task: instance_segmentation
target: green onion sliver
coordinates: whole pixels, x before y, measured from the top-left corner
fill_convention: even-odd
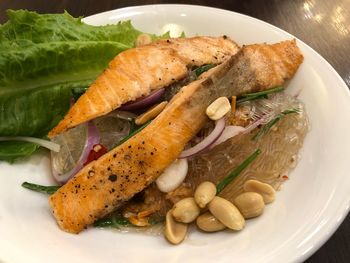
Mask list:
[[[103,218],[96,221],[93,225],[96,227],[108,227],[119,228],[122,226],[135,226],[131,224],[128,219],[122,216],[109,216],[104,218]],[[164,217],[152,218],[152,217],[148,219],[148,223],[151,225],[155,225],[161,223],[165,221],[165,219]]]
[[[122,144],[129,139],[142,130],[151,123],[151,120],[149,121],[144,124],[139,128],[131,132],[118,142],[114,147],[116,147]]]
[[[212,64],[209,64],[202,66],[196,69],[195,69],[194,73],[195,72],[196,77],[198,77],[203,73],[216,66],[217,65]]]
[[[249,93],[243,94],[239,97],[252,97],[265,95],[273,93],[276,93],[284,90],[284,87],[280,86],[273,88],[258,92],[253,93]]]
[[[293,108],[295,109],[290,109],[283,111],[270,121],[266,124],[253,136],[253,138],[251,139],[255,141],[259,139],[267,133],[273,125],[274,125],[285,116],[289,114],[295,113],[299,113],[300,111],[301,110],[297,109]]]
[[[130,122],[130,129],[129,134],[133,133],[137,128],[136,123],[135,125],[135,121],[133,118]]]
[[[237,104],[244,103],[242,102],[249,101],[257,99],[266,98],[266,96],[269,94],[280,92],[284,90],[284,87],[280,86],[277,87],[262,91],[253,93],[249,93],[240,95],[238,101],[237,99]]]
[[[30,183],[26,182],[24,182],[23,184],[22,182],[22,187],[29,189],[33,191],[39,192],[47,194],[51,194],[50,195],[56,192],[60,187],[61,186],[45,186],[37,184]]]
[[[119,228],[122,226],[126,226],[130,225],[130,223],[127,218],[125,218],[121,216],[114,216],[110,217],[106,217],[96,221],[93,225],[96,227],[110,227]]]
[[[261,152],[261,150],[259,149],[257,149],[246,159],[236,168],[227,176],[220,182],[218,184],[216,188],[217,190],[217,194],[218,194],[229,184],[248,166],[252,163]]]

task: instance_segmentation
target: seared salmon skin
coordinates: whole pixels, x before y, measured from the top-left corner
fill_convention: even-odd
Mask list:
[[[60,133],[79,124],[109,113],[123,104],[147,95],[153,90],[165,87],[186,77],[190,68],[200,66],[207,64],[219,64],[221,63],[239,50],[238,45],[225,36],[221,37],[204,37],[182,38],[163,40],[158,41],[151,44],[127,50],[117,55],[110,63],[107,69],[94,81],[86,92],[78,100],[71,108],[64,118],[47,136],[51,138]]]
[[[295,73],[304,59],[295,41],[286,41],[272,45],[265,44],[245,46],[235,55],[209,71],[197,80],[182,88],[172,99],[162,113],[155,118],[148,126],[125,142],[86,166],[49,198],[49,202],[55,217],[60,228],[67,232],[78,233],[98,219],[117,209],[120,205],[151,184],[179,155],[186,145],[208,120],[205,112],[208,105],[220,96],[228,97],[237,96],[243,93],[260,91],[283,84],[285,80],[290,79]]]

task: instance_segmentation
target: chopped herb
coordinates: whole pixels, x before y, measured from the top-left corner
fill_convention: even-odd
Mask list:
[[[22,187],[38,192],[49,194],[51,195],[52,194],[56,192],[60,187],[61,186],[45,186],[37,184],[30,183],[26,182],[24,182],[23,184],[22,182]]]
[[[120,145],[129,139],[136,134],[142,130],[151,123],[151,120],[147,122],[137,129],[131,132],[118,142],[114,147],[116,147]]]
[[[270,94],[280,92],[284,90],[284,87],[280,86],[277,87],[263,91],[254,93],[249,93],[240,95],[239,99],[237,100],[237,104],[240,104],[244,102],[258,99],[267,98],[267,95]]]
[[[180,34],[179,38],[186,38],[186,35],[184,31],[182,31],[181,36]]]
[[[253,97],[258,96],[265,95],[273,93],[279,92],[285,89],[283,88],[285,87],[279,86],[278,87],[272,88],[264,91],[252,93],[249,93],[243,94],[239,97]]]
[[[194,70],[195,74],[197,78],[203,73],[216,66],[217,65],[212,64],[208,64],[203,66],[202,66]]]
[[[93,225],[96,227],[108,227],[119,228],[123,226],[135,226],[131,224],[128,219],[120,215],[111,215],[113,216],[109,216],[96,221]],[[151,217],[147,220],[150,225],[155,225],[164,222],[165,218],[163,217]]]
[[[252,163],[261,152],[261,150],[259,149],[257,149],[246,159],[237,167],[227,176],[220,182],[218,184],[216,188],[217,188],[217,194],[218,194],[229,184],[243,171],[246,167]]]
[[[274,118],[266,124],[256,133],[252,139],[253,140],[255,141],[259,139],[267,133],[274,124],[275,124],[285,116],[289,114],[295,113],[299,113],[300,111],[300,109],[295,109],[296,108],[292,109],[286,110],[279,114]]]
[[[126,218],[119,215],[117,216],[106,217],[98,220],[93,224],[96,227],[110,227],[119,228],[122,226],[129,226],[130,224],[130,223],[127,218]]]
[[[137,128],[136,123],[135,125],[135,121],[133,118],[130,122],[130,129],[129,134],[133,133]]]

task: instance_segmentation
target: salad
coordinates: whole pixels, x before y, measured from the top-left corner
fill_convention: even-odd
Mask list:
[[[31,128],[31,132],[10,129],[13,122],[8,122],[7,133],[2,133],[5,147],[10,153],[1,158],[11,161],[30,153],[38,147],[32,136],[44,137],[48,135],[52,140],[38,142],[51,149],[52,174],[60,185],[46,187],[25,182],[22,186],[50,194],[49,203],[59,226],[67,232],[78,233],[89,225],[122,227],[131,225],[137,228],[146,228],[165,223],[164,234],[168,241],[176,245],[185,239],[188,225],[194,222],[203,231],[212,232],[228,229],[239,231],[245,227],[245,220],[262,215],[265,206],[275,200],[275,192],[288,177],[288,172],[296,165],[298,154],[308,129],[307,116],[303,104],[294,96],[285,94],[282,85],[295,74],[303,59],[295,41],[285,41],[271,45],[259,44],[240,47],[228,37],[200,37],[171,39],[166,35],[159,37],[138,32],[127,21],[114,26],[90,27],[67,15],[41,15],[24,11],[11,11],[10,16],[31,16],[40,20],[53,16],[56,20],[65,19],[86,33],[74,45],[91,41],[96,45],[102,44],[122,46],[118,41],[128,41],[129,47],[114,52],[92,79],[72,83],[70,77],[64,85],[52,81],[52,88],[43,87],[43,91],[60,90],[57,95],[64,103],[59,114],[48,111],[56,119],[41,127]],[[90,34],[102,35],[109,30],[114,33],[117,28],[120,34],[110,43],[110,39],[89,40]],[[15,145],[31,145],[31,151],[18,151]],[[84,70],[92,65],[89,56],[83,56],[89,66],[79,61]],[[38,81],[33,80],[34,91],[41,89]],[[50,72],[55,79],[62,72]],[[20,119],[16,118],[18,126],[25,126]],[[14,26],[10,21],[2,27]],[[69,76],[64,67],[57,67]],[[32,78],[34,74],[17,78]],[[19,142],[21,138],[31,142]],[[91,52],[99,51],[91,47]]]

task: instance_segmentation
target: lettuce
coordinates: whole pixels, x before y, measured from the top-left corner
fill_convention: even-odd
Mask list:
[[[120,22],[114,25],[98,26],[91,26],[82,22],[80,18],[74,18],[66,12],[62,14],[41,14],[24,10],[8,10],[7,14],[9,19],[6,23],[0,26],[0,136],[27,136],[42,137],[61,120],[69,108],[69,101],[72,96],[71,89],[76,88],[85,88],[95,79],[118,53],[134,46],[135,41],[140,32],[131,25],[130,21]],[[37,147],[29,143],[19,142],[0,142],[0,160],[12,161],[20,157],[30,155]]]
[[[38,145],[28,142],[20,142],[6,141],[0,143],[0,160],[4,160],[11,163],[21,158],[29,156],[35,152],[39,147]]]

